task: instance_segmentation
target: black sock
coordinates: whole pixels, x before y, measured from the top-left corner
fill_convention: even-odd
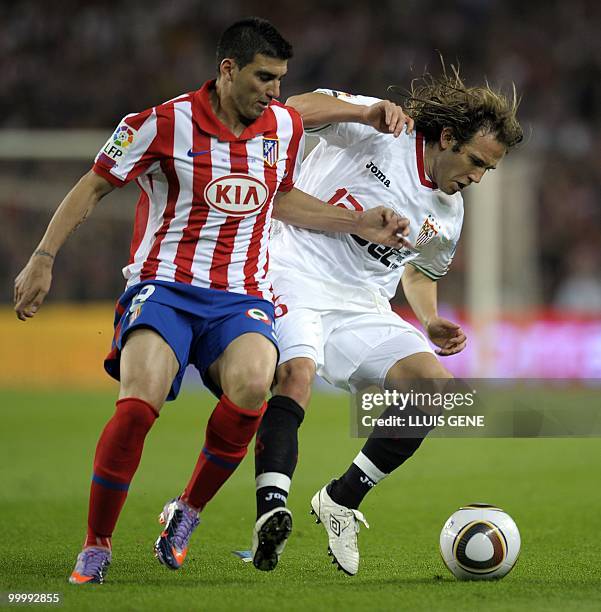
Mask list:
[[[349,508],[357,509],[365,496],[375,484],[355,463],[352,463],[344,474],[338,479],[331,482],[326,489],[333,501]]]
[[[424,439],[408,438],[389,439],[377,438],[369,438],[360,453],[342,476],[328,485],[327,490],[333,501],[349,508],[357,509],[365,496],[379,481],[410,458]],[[368,461],[372,464],[367,468]],[[358,466],[362,465],[364,469]]]
[[[276,395],[270,399],[257,434],[255,449],[255,474],[257,481],[256,497],[257,501],[257,518],[276,507],[285,506],[289,490],[290,482],[296,466],[298,455],[298,430],[304,418],[304,411],[296,401],[286,396]]]
[[[350,508],[357,509],[365,496],[378,482],[405,462],[415,453],[432,427],[424,427],[413,432],[421,437],[380,437],[384,435],[391,435],[394,431],[381,428],[376,428],[367,440],[362,449],[345,473],[338,479],[333,481],[327,488],[328,493],[334,502]],[[393,407],[384,412],[382,416],[387,416],[388,410],[393,415],[397,409]],[[407,413],[414,412],[414,408],[408,406]]]

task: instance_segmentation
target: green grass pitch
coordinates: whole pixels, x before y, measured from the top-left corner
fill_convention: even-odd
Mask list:
[[[2,423],[0,430],[0,502],[3,524],[0,564],[0,592],[61,592],[65,610],[327,610],[601,610],[601,488],[599,484],[600,439],[546,440],[427,440],[413,460],[379,485],[361,506],[372,528],[360,532],[361,572],[353,579],[336,570],[327,557],[325,531],[308,515],[309,501],[316,489],[345,469],[362,442],[349,436],[348,398],[341,396],[316,395],[301,431],[299,463],[290,500],[296,526],[284,556],[274,573],[261,573],[231,555],[233,549],[248,548],[254,517],[254,479],[250,456],[204,512],[183,570],[174,573],[159,565],[152,555],[152,545],[160,530],[156,520],[164,502],[181,491],[192,469],[203,439],[204,426],[214,400],[208,395],[186,391],[177,402],[168,405],[147,440],[144,456],[114,538],[113,563],[104,586],[74,587],[66,582],[83,539],[92,456],[99,431],[114,408],[111,394],[1,391]],[[476,500],[503,506],[515,519],[522,533],[522,554],[514,571],[501,581],[489,583],[456,582],[443,565],[438,552],[438,535],[445,519],[459,506]]]

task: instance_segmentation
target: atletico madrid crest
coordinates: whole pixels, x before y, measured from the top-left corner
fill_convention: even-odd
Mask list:
[[[263,153],[264,161],[270,166],[274,167],[277,163],[279,155],[279,138],[267,138],[263,137]]]
[[[415,244],[419,247],[423,246],[432,240],[438,233],[440,229],[436,220],[432,215],[428,215],[428,217],[424,221],[420,230]]]

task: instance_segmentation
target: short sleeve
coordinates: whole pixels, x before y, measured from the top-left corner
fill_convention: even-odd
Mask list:
[[[418,256],[408,263],[435,282],[447,274],[454,257],[459,238],[459,232],[456,232],[455,238],[449,239],[444,237],[440,240],[433,240],[425,245],[421,248]]]
[[[307,133],[314,134],[324,139],[327,143],[341,148],[345,148],[363,140],[376,132],[375,128],[354,122],[339,122],[306,129]],[[380,99],[361,95],[354,95],[339,91],[328,89],[318,89],[314,92],[332,96],[346,102],[353,104],[370,106],[381,101]]]
[[[155,108],[140,113],[127,115],[119,123],[116,129],[96,156],[92,170],[119,188],[144,173],[158,160],[155,143],[157,139],[157,118]]]
[[[291,113],[293,129],[293,134],[288,149],[286,164],[285,175],[280,184],[278,191],[283,192],[287,192],[293,189],[294,185],[300,174],[301,166],[304,154],[305,138],[301,116],[296,111],[292,110]]]

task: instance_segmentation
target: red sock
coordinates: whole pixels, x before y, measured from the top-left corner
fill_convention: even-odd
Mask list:
[[[246,454],[248,446],[257,430],[266,407],[266,403],[257,411],[245,410],[235,404],[224,395],[222,395],[207,424],[205,443],[200,455],[194,472],[182,496],[183,500],[194,508],[201,510],[231,475],[242,460]]]
[[[125,398],[116,401],[116,411],[105,427],[98,442],[95,455],[88,516],[88,532],[84,546],[104,546],[110,548],[110,540],[121,510],[126,498],[129,485],[139,464],[146,435],[156,419],[158,414],[152,406],[143,400],[135,398]]]

